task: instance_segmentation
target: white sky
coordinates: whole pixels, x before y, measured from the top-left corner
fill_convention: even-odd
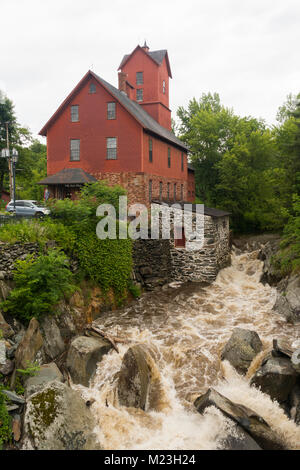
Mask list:
[[[264,118],[269,124],[274,123],[278,107],[283,103],[287,94],[300,92],[299,46],[300,42],[300,0],[106,0],[0,0],[0,24],[1,38],[0,71],[0,87],[14,103],[18,121],[29,127],[35,136],[67,95],[90,68],[113,85],[117,86],[117,69],[124,54],[129,53],[146,39],[151,50],[168,49],[173,77],[170,86],[170,104],[174,118],[179,105],[185,106],[192,97],[199,98],[203,92],[218,92],[223,103],[242,115],[251,115]]]

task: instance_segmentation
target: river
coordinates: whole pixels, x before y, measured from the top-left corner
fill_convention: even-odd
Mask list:
[[[97,434],[104,449],[219,449],[222,438],[227,434],[233,432],[232,423],[212,406],[201,417],[192,406],[194,400],[212,386],[233,401],[249,407],[264,418],[290,448],[300,448],[300,427],[286,417],[282,409],[266,395],[249,385],[249,377],[240,377],[227,362],[221,363],[220,358],[222,348],[231,335],[233,328],[237,327],[255,330],[259,335],[266,351],[271,345],[273,338],[283,338],[295,347],[300,347],[300,332],[298,327],[289,324],[272,310],[276,296],[276,289],[260,283],[263,264],[257,257],[258,251],[239,254],[233,251],[231,266],[220,271],[215,282],[207,286],[195,283],[180,285],[174,283],[160,291],[145,293],[140,300],[125,308],[104,314],[96,321],[107,333],[126,340],[129,344],[119,344],[120,352],[111,350],[98,365],[96,374],[89,388],[73,386],[80,390],[85,399],[95,399],[91,409],[98,422]],[[150,352],[153,359],[151,367],[152,378],[156,383],[155,392],[145,411],[118,406],[116,390],[116,374],[120,369],[123,356],[129,346],[136,343],[143,344]],[[258,365],[258,361],[254,361],[250,368],[252,373]]]

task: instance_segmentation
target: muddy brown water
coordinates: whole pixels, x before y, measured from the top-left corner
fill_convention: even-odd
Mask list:
[[[85,399],[96,399],[91,409],[98,423],[96,431],[104,449],[215,449],[220,447],[220,440],[228,433],[234,433],[231,422],[223,417],[219,411],[211,406],[202,417],[194,409],[193,400],[212,386],[235,402],[247,406],[260,414],[279,435],[290,449],[300,448],[300,427],[286,417],[282,409],[266,395],[249,385],[249,377],[240,377],[227,362],[221,364],[220,355],[223,347],[231,335],[233,328],[238,327],[254,330],[259,334],[266,350],[271,346],[273,338],[283,338],[296,348],[300,346],[300,328],[286,323],[285,319],[272,311],[277,290],[260,282],[263,263],[257,259],[258,251],[240,254],[232,253],[232,265],[222,270],[213,284],[207,286],[195,283],[179,286],[174,283],[168,289],[144,294],[140,300],[123,309],[106,314],[96,321],[109,334],[126,340],[128,344],[119,344],[120,354],[113,350],[99,363],[96,375],[89,387],[73,386],[80,390]],[[119,406],[116,391],[116,374],[120,369],[123,356],[129,346],[138,343],[151,350],[151,372],[156,384],[156,394],[144,411]],[[253,363],[252,373],[259,364]]]

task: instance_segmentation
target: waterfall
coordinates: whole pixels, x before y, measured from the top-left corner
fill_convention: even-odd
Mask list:
[[[224,417],[220,411],[213,407],[208,408],[203,415],[197,414],[192,401],[212,386],[233,401],[249,407],[264,418],[290,448],[300,448],[300,428],[286,416],[278,404],[257,389],[249,386],[249,374],[243,378],[226,362],[221,364],[220,357],[223,347],[236,327],[255,330],[263,342],[265,352],[271,347],[273,338],[288,339],[290,343],[299,341],[299,328],[289,324],[272,310],[276,296],[276,289],[260,283],[263,263],[257,259],[258,251],[249,253],[232,253],[232,265],[220,272],[215,282],[209,286],[193,283],[144,294],[139,301],[121,310],[106,313],[96,321],[108,334],[127,340],[128,344],[121,344],[119,354],[113,350],[104,357],[89,388],[77,385],[85,399],[94,399],[92,410],[98,421],[97,434],[104,449],[220,449],[220,442],[226,435],[235,432],[232,422]],[[130,346],[136,344],[143,344],[151,353],[150,366],[156,392],[144,410],[119,406],[117,394],[117,375],[121,367],[122,357]],[[264,353],[255,359],[250,368],[254,372],[259,365]]]

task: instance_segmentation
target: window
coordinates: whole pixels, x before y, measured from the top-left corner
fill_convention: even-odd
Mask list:
[[[116,119],[116,103],[114,102],[108,102],[107,105],[107,119],[109,120]]]
[[[144,83],[143,80],[143,72],[136,72],[136,84],[139,85]]]
[[[169,202],[170,198],[170,183],[167,183],[167,199]]]
[[[96,93],[96,85],[94,83],[90,83],[89,89],[89,93]]]
[[[152,164],[153,158],[153,143],[151,138],[149,138],[149,162],[151,162]]]
[[[107,153],[107,159],[117,159],[117,138],[115,137],[110,137],[106,139]]]
[[[174,183],[174,201],[176,201],[176,191],[177,187],[176,183]]]
[[[181,156],[181,171],[184,171],[184,155],[182,151]]]
[[[77,105],[72,105],[71,108],[71,122],[78,122],[79,120],[79,106]]]
[[[171,150],[168,146],[168,168],[172,167],[171,166]]]
[[[151,203],[152,199],[152,180],[149,180],[149,200]]]
[[[162,198],[163,188],[163,184],[164,183],[160,182],[159,189],[159,199],[161,202]]]
[[[136,100],[139,101],[143,101],[143,89],[137,89],[136,92]]]
[[[183,195],[183,186],[181,183],[181,200],[182,202],[184,198]]]
[[[80,159],[80,140],[78,139],[71,139],[70,142],[70,160],[73,161],[79,161]]]
[[[164,79],[163,81],[163,94],[167,93],[166,92],[166,83]]]

